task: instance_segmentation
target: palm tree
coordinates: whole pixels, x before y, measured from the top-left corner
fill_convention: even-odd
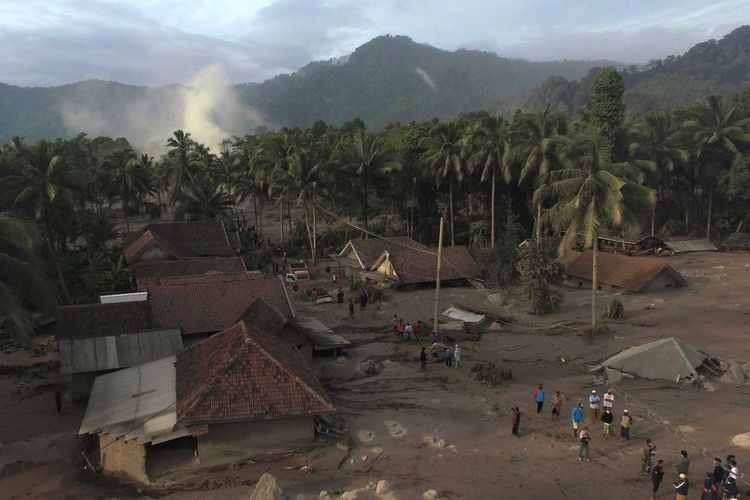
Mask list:
[[[658,110],[645,116],[644,121],[634,126],[629,135],[628,153],[631,158],[647,159],[653,163],[653,175],[649,176],[649,186],[657,189],[657,201],[663,200],[667,177],[674,171],[675,165],[684,165],[688,160],[688,152],[674,145],[674,133],[670,116],[666,111]],[[651,235],[655,236],[655,219],[656,203],[651,213]]]
[[[20,343],[29,346],[32,330],[29,309],[40,311],[53,311],[56,305],[54,284],[49,281],[41,270],[44,266],[36,259],[35,250],[39,239],[39,235],[34,225],[20,218],[5,212],[0,212],[0,324],[9,330]]]
[[[176,196],[182,190],[182,186],[190,180],[195,163],[192,153],[195,143],[190,136],[190,134],[178,129],[173,133],[173,137],[169,138],[167,142],[168,151],[167,156],[170,161],[171,170],[172,196],[172,202]]]
[[[62,290],[66,301],[70,304],[70,298],[64,277],[57,258],[57,248],[52,220],[54,210],[59,203],[66,199],[70,200],[80,184],[72,176],[62,158],[53,151],[52,145],[45,140],[41,140],[34,146],[25,148],[19,157],[22,167],[20,175],[7,177],[0,181],[0,185],[11,194],[14,200],[13,205],[17,207],[27,207],[36,218],[44,224],[50,253],[55,263]],[[64,247],[64,240],[59,246]]]
[[[564,168],[547,172],[534,193],[534,203],[553,201],[553,205],[546,217],[559,230],[564,230],[565,234],[560,247],[561,252],[565,252],[574,244],[579,233],[583,233],[584,247],[593,249],[592,279],[592,307],[591,311],[592,333],[597,332],[597,263],[598,237],[606,225],[610,224],[615,228],[636,230],[639,226],[638,213],[643,207],[651,207],[655,202],[655,191],[640,184],[645,176],[639,167],[626,163],[609,163],[603,156],[603,147],[597,138],[583,135],[577,137],[562,157]]]
[[[336,157],[342,164],[342,170],[352,176],[358,178],[361,189],[360,201],[361,205],[361,211],[364,221],[364,228],[368,230],[369,216],[369,189],[374,179],[378,178],[399,170],[401,166],[399,159],[395,151],[385,145],[382,136],[366,134],[362,128],[356,128],[342,137]]]
[[[571,143],[567,135],[567,123],[564,115],[550,112],[548,104],[543,111],[532,112],[522,116],[517,139],[519,152],[523,162],[519,175],[519,186],[523,184],[527,178],[532,178],[536,182],[544,178],[548,172],[560,168],[560,155],[563,149]],[[541,237],[542,215],[542,200],[536,200],[534,207],[535,239],[538,243]]]
[[[300,150],[291,154],[284,164],[275,168],[271,173],[269,183],[269,192],[273,195],[277,194],[290,199],[296,199],[297,203],[303,207],[312,263],[314,265],[316,261],[317,249],[316,206],[321,196],[325,194],[326,183],[324,178],[326,162],[320,160],[310,148],[301,148]]]
[[[510,138],[510,133],[507,122],[500,117],[487,116],[475,122],[467,131],[466,141],[475,148],[475,152],[469,157],[468,164],[469,171],[473,172],[478,166],[482,165],[481,182],[485,182],[489,179],[491,183],[491,213],[490,232],[491,248],[495,247],[496,215],[495,205],[496,197],[496,177],[499,171],[506,184],[510,184],[512,177],[511,169],[513,156],[513,150]]]
[[[422,143],[426,150],[426,162],[433,173],[436,186],[441,186],[447,179],[449,195],[449,214],[451,242],[451,246],[455,246],[454,227],[454,212],[453,189],[454,183],[459,183],[463,180],[465,163],[464,158],[465,151],[462,151],[462,129],[457,122],[437,122],[429,131]]]
[[[207,174],[194,175],[191,181],[183,185],[182,189],[175,197],[175,206],[174,215],[176,219],[194,221],[210,219],[214,219],[219,215],[229,212],[234,206],[234,201],[226,186]]]
[[[131,149],[113,152],[106,157],[102,165],[105,171],[105,179],[104,190],[111,197],[118,197],[121,201],[127,230],[130,231],[128,211],[132,205],[139,202],[152,192],[152,185],[151,174],[147,167],[150,163],[150,158],[146,155],[139,159]]]
[[[746,130],[750,122],[750,118],[742,118],[738,116],[737,105],[722,101],[721,96],[713,95],[695,105],[690,112],[691,119],[684,124],[683,131],[690,144],[696,148],[696,156],[702,171],[702,176],[708,189],[708,210],[706,230],[706,239],[710,241],[713,194],[716,180],[721,166],[728,156],[733,165],[737,165],[743,159],[738,147],[738,143],[750,143],[750,133]]]

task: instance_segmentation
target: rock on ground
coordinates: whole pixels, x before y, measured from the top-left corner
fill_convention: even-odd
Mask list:
[[[287,500],[287,497],[279,486],[275,477],[269,473],[265,473],[258,481],[252,494],[250,495],[249,500]]]
[[[393,484],[386,480],[379,480],[375,489],[376,494],[380,495],[384,495],[393,491]]]
[[[732,443],[737,446],[745,448],[750,448],[750,432],[746,432],[748,433],[738,434],[732,439]]]
[[[432,489],[424,492],[423,495],[424,500],[437,500],[439,497],[437,490]]]

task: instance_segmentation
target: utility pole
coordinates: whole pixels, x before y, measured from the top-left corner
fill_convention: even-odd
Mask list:
[[[434,320],[433,331],[437,336],[439,333],[439,305],[440,283],[440,273],[442,257],[443,238],[444,228],[444,218],[441,216],[439,230],[439,237],[437,258],[436,281],[435,295],[434,312]]]

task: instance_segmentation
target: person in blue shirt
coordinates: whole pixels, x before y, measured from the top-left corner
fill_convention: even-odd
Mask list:
[[[443,354],[443,355],[446,367],[452,367],[452,351],[447,346]]]
[[[539,384],[538,388],[535,391],[534,395],[537,408],[537,414],[540,415],[544,404],[545,396],[543,388],[543,384]]]
[[[584,416],[581,402],[579,404],[572,409],[571,413],[571,417],[573,428],[573,436],[578,438],[578,431],[580,424],[584,421]]]

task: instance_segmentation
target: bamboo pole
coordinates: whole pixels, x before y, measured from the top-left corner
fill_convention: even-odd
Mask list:
[[[436,335],[439,334],[439,306],[440,284],[440,275],[443,243],[444,223],[444,218],[441,216],[439,230],[439,236],[437,261],[435,293],[434,314],[434,319],[433,330]]]

